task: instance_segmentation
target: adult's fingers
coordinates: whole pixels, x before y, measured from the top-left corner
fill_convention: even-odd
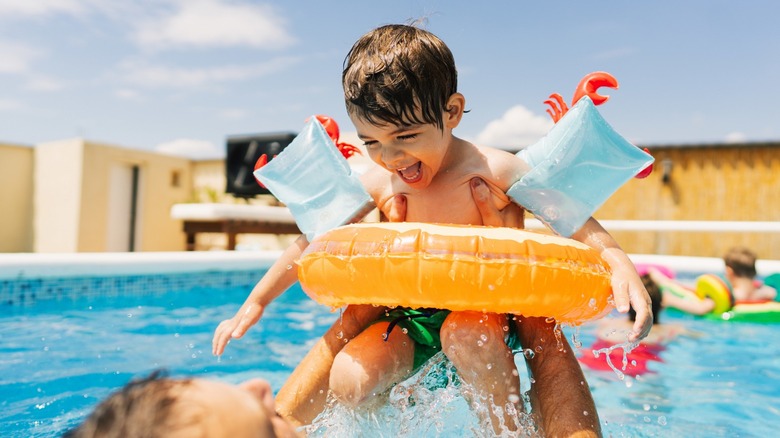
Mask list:
[[[470,182],[470,186],[473,198],[482,218],[483,225],[490,226],[504,226],[504,222],[500,212],[491,200],[491,193],[486,183],[479,177],[473,177]]]
[[[491,192],[487,184],[479,177],[473,177],[470,183],[473,198],[482,218],[483,225],[490,226],[498,226],[518,228],[524,228],[524,209],[511,201],[503,210],[499,210],[492,201],[492,197]]]
[[[406,218],[406,212],[407,208],[406,197],[403,195],[399,194],[394,196],[393,201],[387,214],[387,217],[390,222],[404,222]]]

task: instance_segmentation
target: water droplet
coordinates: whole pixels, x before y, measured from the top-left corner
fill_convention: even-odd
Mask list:
[[[490,370],[491,370],[493,366],[492,363],[488,363],[486,366],[487,369]]]
[[[386,333],[382,333],[382,339],[386,341],[388,338],[388,334]]]
[[[290,265],[287,265],[286,269],[288,270],[292,270],[293,266],[294,265],[288,264]]]
[[[510,394],[508,397],[509,402],[515,404],[519,403],[520,399],[520,397],[516,394]]]
[[[658,420],[658,424],[664,426],[667,424],[667,421],[665,416],[659,416],[657,422]]]
[[[649,411],[651,408],[652,407],[648,404],[643,404],[643,410],[645,411]]]
[[[477,340],[477,344],[480,348],[481,347],[485,344],[480,340],[478,342]]]
[[[536,353],[540,353],[542,351],[542,347],[540,346],[536,346],[534,350]]]
[[[402,331],[402,333],[407,334],[408,334],[408,330],[407,328],[403,328]]]
[[[529,349],[524,349],[523,352],[524,357],[527,359],[533,359],[535,355],[535,353],[533,350]]]
[[[509,330],[509,326],[505,326],[507,325],[503,326],[502,328],[504,332],[508,332]]]
[[[481,334],[483,335],[480,335],[480,339],[484,342],[485,342],[489,339],[488,338],[485,334]]]
[[[586,411],[583,411],[583,415],[587,416],[589,415],[588,411],[584,410]]]

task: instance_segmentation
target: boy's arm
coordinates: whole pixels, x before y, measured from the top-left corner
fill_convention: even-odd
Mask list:
[[[650,298],[639,276],[633,263],[614,239],[592,216],[577,232],[572,235],[573,239],[580,241],[597,250],[601,256],[609,265],[612,271],[612,288],[616,307],[620,313],[627,313],[630,306],[634,308],[636,315],[636,320],[628,339],[632,342],[637,342],[646,337],[652,327],[653,318]]]
[[[251,326],[258,322],[262,315],[266,306],[290,287],[297,279],[297,266],[295,262],[308,245],[306,237],[302,235],[284,251],[255,286],[243,304],[232,318],[222,321],[216,329],[212,342],[212,354],[221,355],[230,340],[241,338]]]

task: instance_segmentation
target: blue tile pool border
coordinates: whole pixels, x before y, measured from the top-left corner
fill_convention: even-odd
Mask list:
[[[101,296],[155,295],[173,291],[186,291],[205,288],[227,288],[234,287],[251,288],[279,256],[279,251],[248,252],[124,253],[89,254],[0,254],[0,308],[21,305],[26,306],[43,301],[71,300]]]

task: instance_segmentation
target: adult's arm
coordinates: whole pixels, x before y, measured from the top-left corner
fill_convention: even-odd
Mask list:
[[[533,358],[527,360],[527,365],[534,380],[530,390],[532,412],[538,425],[542,427],[545,436],[554,437],[596,437],[601,436],[600,422],[593,399],[579,363],[576,358],[565,337],[561,333],[555,334],[555,323],[546,322],[546,318],[527,318],[518,316],[516,322],[522,347],[535,352]],[[474,178],[471,182],[473,197],[482,216],[484,225],[524,228],[524,210],[513,203],[500,212],[491,201],[491,196],[487,185],[478,178]]]

